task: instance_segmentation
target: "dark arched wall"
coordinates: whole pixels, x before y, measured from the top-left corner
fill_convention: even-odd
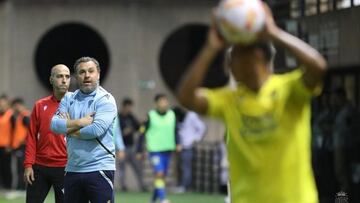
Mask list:
[[[69,67],[71,72],[75,72],[73,67],[74,61],[83,56],[95,57],[101,65],[101,74],[100,81],[105,81],[107,75],[109,71],[110,61],[108,46],[104,39],[97,30],[83,23],[71,22],[67,22],[55,26],[49,29],[40,39],[37,44],[34,54],[34,65],[36,74],[42,85],[51,91],[52,88],[48,81],[52,66],[56,64],[64,64]]]

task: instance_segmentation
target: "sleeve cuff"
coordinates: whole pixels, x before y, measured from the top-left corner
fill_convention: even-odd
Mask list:
[[[86,127],[84,127],[79,130],[80,138],[83,139],[87,136],[85,136],[86,132]]]
[[[24,164],[24,168],[31,168],[33,164],[32,164],[26,163],[28,164]]]
[[[91,135],[90,129],[91,130],[87,125],[86,127],[84,127],[79,130],[80,138],[81,139],[91,139],[96,138],[88,135]]]
[[[55,133],[66,134],[67,132],[67,121],[64,119],[57,118],[54,122],[54,126],[52,127],[54,127],[53,131],[57,132]]]

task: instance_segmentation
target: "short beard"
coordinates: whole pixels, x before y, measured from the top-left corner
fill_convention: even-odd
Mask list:
[[[97,84],[94,88],[88,89],[84,89],[80,88],[81,92],[86,93],[84,94],[88,94],[94,91],[95,91],[98,86]]]

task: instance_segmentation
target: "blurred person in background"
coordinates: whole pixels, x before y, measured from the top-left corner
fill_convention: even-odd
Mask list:
[[[185,115],[183,120],[178,125],[178,131],[181,149],[179,163],[180,167],[180,171],[181,177],[179,186],[173,191],[176,193],[183,193],[188,190],[189,190],[192,182],[192,172],[193,148],[196,142],[198,142],[202,139],[205,134],[206,128],[205,123],[202,121],[197,113],[183,109]]]
[[[135,137],[140,128],[140,124],[136,117],[134,116],[133,111],[133,101],[129,98],[124,98],[122,102],[121,108],[118,114],[123,138],[125,146],[125,158],[119,162],[119,166],[120,184],[122,191],[127,191],[128,189],[126,182],[126,164],[130,164],[132,168],[137,181],[139,187],[143,192],[147,190],[143,180],[143,173],[141,164],[141,160],[136,159],[136,151],[135,146],[136,139]]]
[[[165,94],[157,94],[154,99],[155,105],[155,109],[153,109],[148,112],[147,119],[145,123],[144,136],[140,137],[138,145],[138,153],[142,152],[142,146],[145,138],[146,142],[146,147],[149,154],[150,162],[153,168],[154,174],[154,189],[152,197],[150,202],[153,203],[159,199],[161,203],[167,203],[171,202],[166,198],[166,184],[165,180],[168,170],[171,159],[172,152],[176,150],[177,152],[181,152],[181,147],[179,141],[177,130],[177,122],[175,112],[169,108],[169,102]]]
[[[349,100],[346,93],[345,88],[339,87],[333,91],[331,99],[334,105],[335,111],[336,112],[333,131],[334,151],[334,166],[336,178],[338,182],[339,186],[339,190],[350,193],[351,183],[351,169],[352,155],[353,157],[352,150],[356,147],[352,145],[356,143],[352,136],[353,133],[350,124],[356,110]]]
[[[124,142],[122,136],[122,134],[120,125],[120,121],[119,117],[116,117],[115,120],[113,127],[113,132],[114,138],[113,136],[115,147],[116,159],[120,161],[124,160],[125,158],[126,153],[125,152],[125,147]]]
[[[334,122],[336,114],[334,108],[333,102],[331,100],[331,91],[324,91],[319,98],[320,103],[318,111],[313,113],[312,136],[312,162],[315,178],[316,184],[318,189],[319,197],[320,202],[328,202],[333,201],[334,195],[337,191],[337,182],[335,177],[334,162],[334,144],[333,140]]]
[[[13,183],[15,189],[25,189],[25,183],[23,178],[24,170],[23,164],[24,160],[25,146],[25,141],[27,133],[29,128],[30,122],[30,112],[26,107],[22,98],[15,98],[12,102],[13,116],[12,114],[11,120],[13,128],[13,132],[10,140],[12,151],[13,161],[15,161],[16,168],[14,166],[12,171],[13,177]]]
[[[7,95],[4,94],[0,96],[0,179],[1,183],[0,184],[0,188],[8,190],[10,190],[12,186],[11,160],[11,139],[13,131],[13,127],[12,125],[11,118],[13,114],[13,110],[10,107],[10,102],[7,96]]]
[[[61,100],[67,92],[70,84],[70,70],[64,65],[56,65],[51,69],[50,84],[52,85],[53,91],[52,95],[39,99],[35,104],[31,113],[30,122],[30,127],[26,139],[26,144],[24,166],[25,170],[24,174],[24,178],[27,184],[26,199],[26,203],[35,203],[44,202],[45,199],[51,187],[53,187],[55,195],[55,203],[64,203],[64,171],[67,160],[66,144],[64,135],[56,134],[50,130],[50,125],[51,119],[55,113],[59,105]]]

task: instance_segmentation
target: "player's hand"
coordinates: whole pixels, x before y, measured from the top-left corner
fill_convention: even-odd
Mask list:
[[[130,127],[125,127],[123,131],[123,135],[126,136],[130,135],[133,131],[134,130]]]
[[[80,126],[84,127],[90,125],[93,121],[95,113],[94,111],[93,113],[91,113],[84,117],[79,119],[80,125]]]
[[[27,167],[29,168],[25,168],[24,175],[24,179],[25,183],[32,185],[33,181],[35,181],[33,168],[31,167]]]
[[[79,140],[80,136],[80,131],[78,130],[69,134],[71,137],[78,138]]]
[[[136,159],[140,161],[142,161],[144,158],[144,154],[142,153],[136,153]]]
[[[213,14],[212,21],[212,23],[209,29],[207,37],[207,45],[208,47],[217,51],[219,51],[225,48],[226,44],[225,40],[222,38],[220,34],[216,25],[215,16],[215,14]]]
[[[176,152],[179,153],[182,151],[182,146],[180,145],[176,145]]]
[[[63,119],[70,120],[70,116],[67,112],[63,112],[59,114],[59,117]]]
[[[66,119],[65,113],[62,112],[57,115],[62,119]]]
[[[124,160],[126,155],[124,151],[122,149],[120,152],[119,150],[116,154],[116,158],[121,161]]]
[[[70,120],[71,119],[69,113],[66,112],[65,117],[66,115],[66,119]]]
[[[265,18],[265,24],[263,30],[260,32],[258,36],[259,40],[267,41],[272,39],[273,36],[276,36],[279,29],[274,20],[272,12],[268,5],[264,2],[263,1],[263,5],[265,12],[266,17]]]
[[[8,154],[12,152],[12,148],[10,147],[6,147],[5,149],[5,153]]]

